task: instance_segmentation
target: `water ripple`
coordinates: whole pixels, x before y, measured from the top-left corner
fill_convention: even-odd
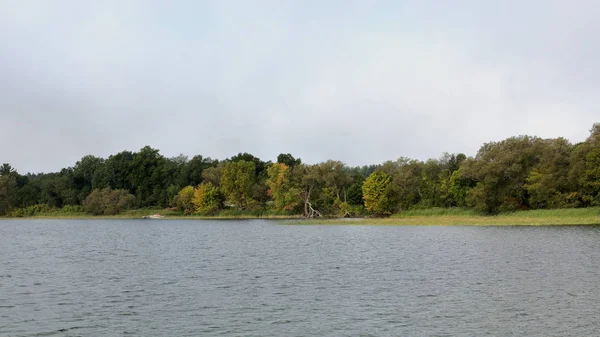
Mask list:
[[[281,226],[267,221],[145,221],[95,220],[87,221],[0,221],[0,336],[92,336],[115,335],[142,336],[393,336],[485,336],[508,335],[545,336],[597,336],[596,319],[600,291],[596,286],[600,273],[600,229],[592,227],[540,227],[532,228],[313,226]]]

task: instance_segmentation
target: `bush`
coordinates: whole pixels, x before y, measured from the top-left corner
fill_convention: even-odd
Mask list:
[[[201,183],[194,191],[194,195],[192,201],[195,208],[195,213],[197,214],[206,216],[211,215],[215,215],[219,210],[221,205],[220,200],[220,196],[218,188],[214,186],[210,183]]]
[[[42,214],[46,214],[51,213],[56,210],[56,209],[46,204],[38,204],[29,206],[23,208],[13,209],[7,214],[11,217],[28,217]]]
[[[193,214],[195,210],[195,206],[193,202],[195,190],[193,186],[187,186],[181,189],[174,199],[176,203],[178,210],[182,211],[184,214],[188,215]]]
[[[79,205],[66,205],[59,209],[57,209],[58,214],[59,213],[66,214],[83,213],[84,211],[84,207]]]
[[[96,189],[92,191],[84,201],[84,208],[85,212],[95,215],[115,215],[131,208],[135,202],[135,197],[123,189],[113,190],[110,188],[105,188],[103,189]]]

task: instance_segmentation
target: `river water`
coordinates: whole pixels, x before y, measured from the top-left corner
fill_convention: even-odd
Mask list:
[[[0,221],[0,336],[486,336],[600,336],[600,227],[473,227],[297,226],[265,221],[71,220],[25,220],[21,221]]]

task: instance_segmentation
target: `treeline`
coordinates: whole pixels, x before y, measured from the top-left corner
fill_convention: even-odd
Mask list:
[[[19,216],[32,215],[41,210],[56,209],[83,210],[91,214],[115,214],[131,208],[159,207],[177,209],[186,214],[214,215],[225,209],[241,210],[258,214],[303,215],[307,217],[326,216],[386,215],[413,208],[448,207],[472,208],[487,214],[526,209],[587,207],[600,205],[600,123],[595,123],[590,131],[590,136],[582,143],[572,144],[564,138],[550,139],[521,136],[484,144],[473,158],[461,154],[444,154],[441,158],[422,161],[405,158],[370,166],[349,167],[338,161],[331,160],[316,164],[306,164],[289,154],[279,154],[276,162],[264,161],[248,153],[242,153],[221,161],[198,155],[190,159],[182,155],[172,158],[163,157],[158,150],[146,146],[138,152],[123,151],[104,159],[89,155],[84,157],[73,166],[54,173],[21,175],[7,163],[0,166],[0,215]]]

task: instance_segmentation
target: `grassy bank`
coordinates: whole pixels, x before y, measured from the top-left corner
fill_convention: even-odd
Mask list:
[[[269,219],[290,220],[283,223],[288,224],[299,224],[314,225],[318,224],[329,225],[351,224],[356,225],[387,225],[391,226],[408,225],[475,225],[482,226],[505,225],[600,225],[600,207],[592,208],[519,211],[490,216],[482,215],[473,210],[454,208],[437,208],[405,211],[399,214],[395,214],[388,218],[374,218],[304,219],[300,216],[270,212],[242,211],[234,210],[224,210],[214,216],[191,216],[182,214],[181,212],[156,208],[151,208],[132,210],[113,216],[92,216],[83,212],[73,212],[55,211],[36,214],[25,218],[87,219],[140,219],[144,216],[157,213],[163,215],[167,219],[186,219],[190,220],[211,219]]]
[[[212,216],[186,215],[179,211],[168,210],[160,208],[145,208],[141,209],[130,210],[116,215],[100,215],[96,216],[80,211],[57,209],[52,209],[35,213],[27,216],[0,218],[1,219],[141,219],[142,217],[154,214],[159,214],[165,217],[165,219],[187,219],[191,220],[214,219],[220,219],[224,220],[231,219],[299,219],[303,216],[285,214],[267,211],[251,211],[229,210],[222,210],[217,214]]]
[[[458,225],[491,226],[526,225],[530,226],[553,225],[600,225],[600,207],[592,208],[519,211],[488,216],[479,214],[472,210],[457,209],[453,208],[447,209],[430,209],[406,211],[400,214],[396,214],[388,218],[329,219],[327,220],[315,219],[290,222],[297,224],[325,224],[330,225],[345,224],[368,225],[387,225],[391,226],[408,225],[437,225],[454,226]]]

